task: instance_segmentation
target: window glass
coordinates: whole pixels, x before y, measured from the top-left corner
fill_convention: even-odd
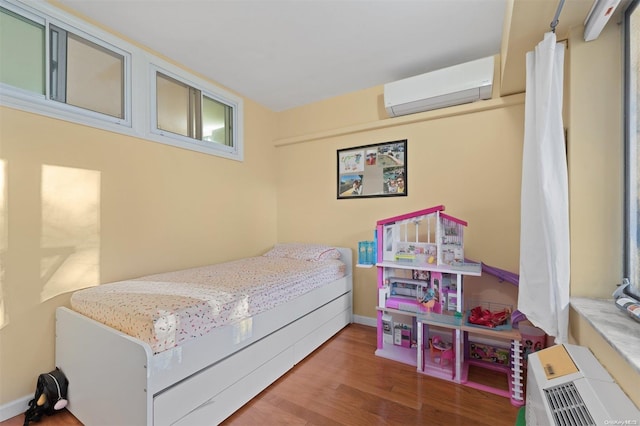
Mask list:
[[[118,118],[124,118],[124,71],[125,61],[123,56],[97,44],[57,27],[51,25],[50,35],[51,51],[50,55],[51,65],[51,98],[57,101]]]
[[[640,76],[640,8],[636,7],[639,1],[635,0],[628,8],[626,14],[625,38],[627,47],[626,60],[626,93],[627,99],[626,106],[627,128],[626,132],[627,144],[627,187],[626,191],[627,209],[627,274],[631,283],[631,291],[640,298],[640,229],[638,225],[640,221],[640,200],[639,196],[640,190],[640,150],[638,149],[639,133],[640,126],[638,126],[639,118],[640,93],[638,83]]]
[[[0,7],[0,82],[22,89],[44,95],[45,91],[45,27],[8,10]]]
[[[189,86],[175,80],[160,73],[157,73],[156,85],[157,115],[157,125],[158,129],[189,137]]]
[[[229,146],[233,146],[230,129],[231,125],[232,108],[215,100],[205,96],[203,98],[203,140],[209,142],[213,142]]]
[[[67,40],[67,103],[73,105],[119,118],[124,118],[124,57],[109,51],[95,44],[69,33]]]

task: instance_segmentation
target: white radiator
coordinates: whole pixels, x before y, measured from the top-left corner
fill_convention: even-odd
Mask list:
[[[528,358],[526,400],[526,426],[545,426],[580,426],[626,424],[640,424],[640,412],[588,349],[580,346],[565,344],[529,354]]]

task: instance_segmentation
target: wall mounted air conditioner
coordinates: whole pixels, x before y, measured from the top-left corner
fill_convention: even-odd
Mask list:
[[[492,56],[393,82],[384,85],[384,101],[386,110],[391,117],[404,115],[457,105],[491,98],[493,81],[494,65],[494,57]]]
[[[528,355],[526,403],[526,426],[542,425],[581,426],[615,424],[635,424],[640,418],[640,412],[586,347],[566,344],[554,346]]]
[[[590,11],[585,20],[584,41],[590,41],[596,39],[600,34],[606,24],[613,14],[620,1],[621,0],[595,0]]]

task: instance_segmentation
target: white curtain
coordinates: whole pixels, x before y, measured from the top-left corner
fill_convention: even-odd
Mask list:
[[[520,279],[519,287],[518,308],[536,326],[541,328],[549,335],[555,337],[556,343],[567,343],[568,337],[569,284],[570,262],[567,161],[562,117],[564,44],[556,42],[555,34],[549,32],[533,51],[526,54],[526,81],[525,126],[522,174],[521,208]]]

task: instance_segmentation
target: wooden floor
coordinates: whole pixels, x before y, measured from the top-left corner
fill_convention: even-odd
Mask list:
[[[226,420],[224,426],[258,425],[399,425],[436,425],[513,426],[516,422],[518,408],[511,405],[509,399],[417,373],[414,367],[374,356],[376,337],[375,328],[356,324],[347,327],[271,386]],[[470,372],[471,379],[506,388],[506,377],[481,368]],[[82,424],[69,413],[65,411],[32,424],[46,426],[73,426]],[[21,426],[25,416],[18,416],[0,423],[0,426]]]

